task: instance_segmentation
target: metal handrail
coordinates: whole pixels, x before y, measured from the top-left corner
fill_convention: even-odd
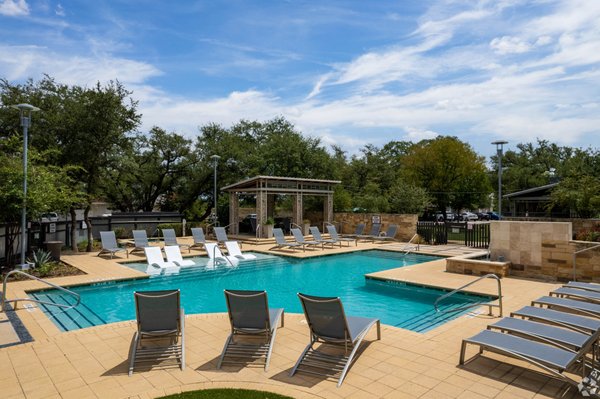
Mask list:
[[[504,316],[503,315],[503,305],[502,298],[501,279],[495,274],[491,273],[482,276],[454,290],[439,297],[434,303],[435,311],[439,313],[438,304],[441,300],[445,299],[482,280],[487,278],[491,278],[496,279],[498,287],[498,296],[499,304],[490,304],[492,303],[484,304],[471,304],[459,307],[460,308],[449,309],[442,312],[443,313],[455,312],[465,310],[473,307],[484,306],[489,306],[489,315],[492,316],[492,307],[498,307],[500,311],[500,317]]]
[[[411,250],[409,246],[416,237],[419,237],[419,234],[414,234],[412,238],[409,241],[403,248],[402,251],[404,251],[404,255],[410,254]],[[420,249],[420,243],[421,242],[417,243],[416,250],[419,251]]]
[[[222,259],[223,259],[233,267],[235,267],[235,266],[228,257],[224,255],[221,257],[217,257],[216,254],[216,250],[218,249],[218,245],[215,245],[215,247],[213,247],[213,261],[215,264],[215,265],[217,264],[217,260]]]
[[[591,247],[585,248],[578,251],[575,251],[573,254],[573,281],[577,281],[576,278],[576,258],[578,254],[597,248],[600,248],[600,244],[598,244]]]
[[[257,241],[260,238],[262,238],[261,224],[259,223],[258,222],[256,226],[255,237]]]
[[[2,295],[0,301],[0,311],[5,311],[5,304],[13,302],[15,303],[15,310],[16,308],[16,303],[20,301],[26,301],[52,306],[60,307],[66,310],[74,308],[80,304],[81,300],[80,295],[63,287],[19,270],[13,270],[6,274],[3,281]],[[41,282],[75,297],[77,301],[74,305],[69,305],[39,300],[31,298],[20,298],[9,300],[6,299],[6,287],[9,276],[14,274],[19,274],[27,277],[27,278]]]

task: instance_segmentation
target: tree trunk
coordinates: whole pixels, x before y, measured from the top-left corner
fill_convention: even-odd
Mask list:
[[[70,233],[71,237],[71,247],[72,251],[77,252],[78,252],[77,239],[77,227],[76,212],[74,207],[70,207],[69,211],[71,222],[71,229]]]
[[[93,250],[93,236],[91,220],[89,218],[89,212],[91,207],[90,204],[87,204],[84,210],[84,222],[86,223],[87,227],[87,245],[86,252],[92,252]]]

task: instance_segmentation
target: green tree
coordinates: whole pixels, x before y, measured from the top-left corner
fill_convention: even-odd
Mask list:
[[[592,218],[600,216],[600,178],[596,176],[583,175],[575,177],[568,177],[563,180],[552,190],[550,207],[558,206],[561,207],[567,207],[576,212],[577,216],[584,218]]]
[[[394,213],[407,214],[422,214],[427,208],[431,206],[431,199],[426,189],[404,182],[403,180],[399,180],[391,189],[389,195],[390,211]]]
[[[431,140],[424,140],[411,147],[408,153],[403,159],[403,167],[402,172],[407,183],[414,184],[428,191],[433,203],[440,211],[445,212],[447,207],[451,207],[456,210],[467,208],[473,208],[485,205],[487,197],[492,190],[487,176],[484,158],[477,155],[469,145],[454,137],[441,136]]]

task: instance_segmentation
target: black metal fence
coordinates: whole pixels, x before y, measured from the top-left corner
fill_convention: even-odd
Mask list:
[[[433,222],[423,221],[417,223],[417,232],[429,245],[438,245],[447,244],[452,242],[457,243],[462,243],[466,246],[478,248],[488,248],[490,240],[490,224],[487,222]]]

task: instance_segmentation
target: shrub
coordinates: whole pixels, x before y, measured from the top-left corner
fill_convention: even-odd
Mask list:
[[[127,231],[125,228],[121,227],[116,227],[118,228],[114,228],[113,230],[117,239],[122,239],[127,238]]]
[[[589,230],[583,230],[576,235],[576,239],[579,240],[583,241],[600,242],[600,226],[596,226]]]
[[[174,229],[175,231],[176,236],[182,236],[182,224],[180,223],[164,223],[166,224],[161,224],[157,225],[157,229],[161,230],[161,236],[162,234],[162,230],[165,229]],[[186,229],[190,227],[189,224],[186,227]]]
[[[28,262],[33,263],[35,268],[42,268],[46,266],[48,264],[52,262],[51,253],[42,249],[37,249],[39,250],[34,251],[31,259],[28,259]]]
[[[78,242],[77,247],[79,252],[83,252],[86,251],[88,243],[87,239],[82,241]],[[92,248],[93,252],[95,250],[100,250],[101,246],[100,241],[96,240],[93,240]]]

